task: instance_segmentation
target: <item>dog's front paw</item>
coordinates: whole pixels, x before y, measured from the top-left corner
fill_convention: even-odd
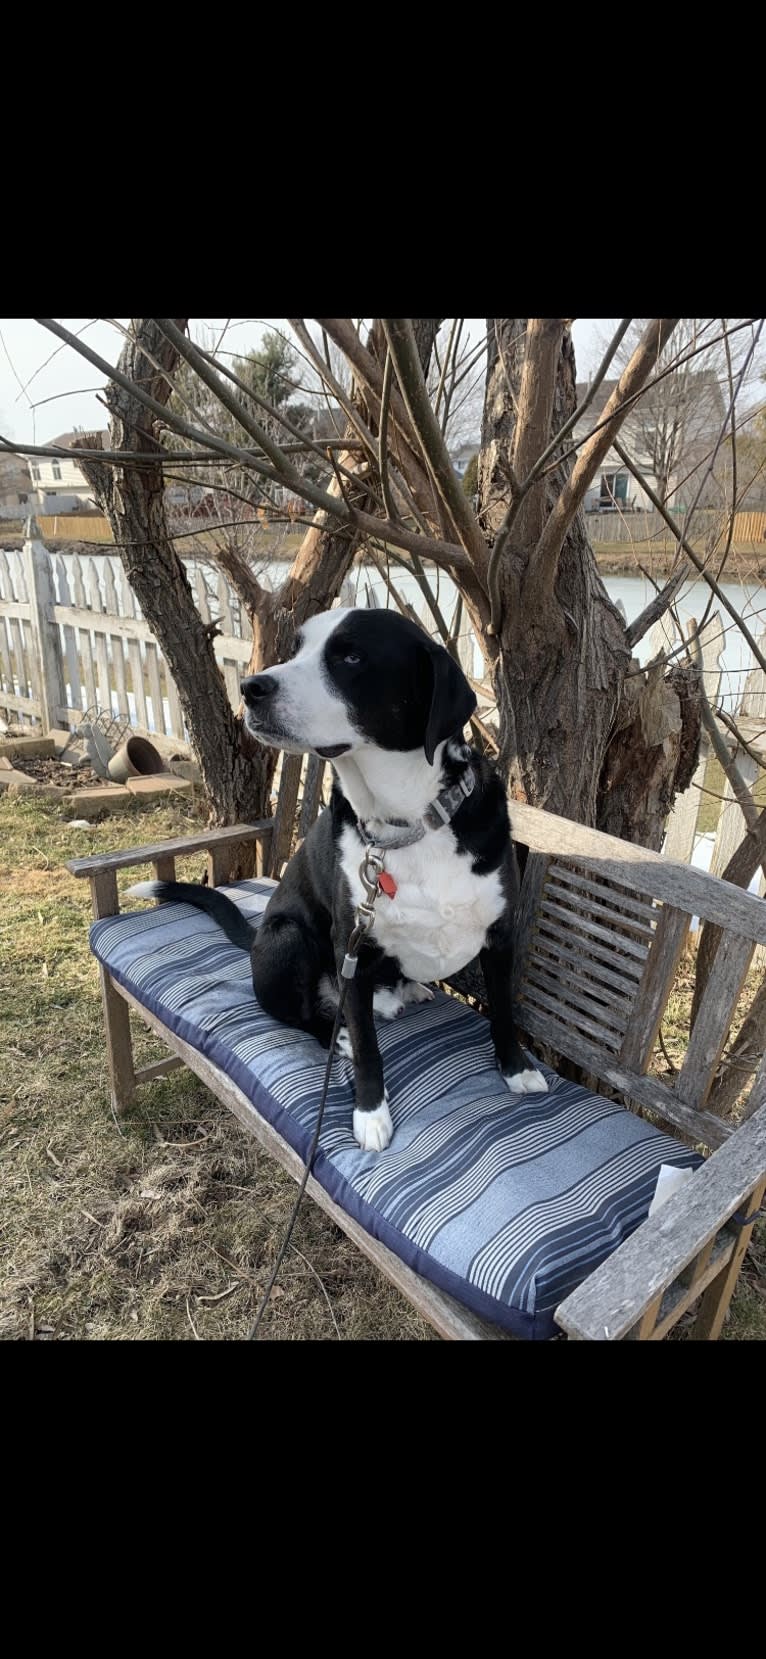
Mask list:
[[[402,995],[405,1003],[421,1003],[433,1001],[436,993],[430,986],[419,982],[411,981],[405,981],[402,988]]]
[[[354,1136],[361,1149],[365,1151],[381,1152],[389,1145],[393,1134],[393,1126],[387,1102],[385,1098],[375,1109],[367,1111],[356,1108],[353,1115],[353,1130]]]
[[[385,1020],[392,1020],[403,1012],[405,1001],[400,989],[395,990],[385,987],[380,987],[375,990],[373,997],[373,1012]]]
[[[529,1094],[548,1092],[548,1085],[542,1074],[536,1068],[527,1068],[512,1075],[503,1074],[504,1081],[511,1092]]]

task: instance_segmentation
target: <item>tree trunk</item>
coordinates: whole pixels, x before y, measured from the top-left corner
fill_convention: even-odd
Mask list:
[[[248,672],[254,672],[283,660],[291,648],[295,633],[310,616],[330,607],[351,567],[360,543],[358,532],[328,522],[328,515],[319,510],[307,531],[286,581],[274,595],[265,595],[253,617],[253,651]],[[419,355],[425,376],[440,323],[439,319],[420,319],[414,325]],[[343,487],[350,504],[363,511],[374,514],[377,504],[370,496],[367,479],[368,467],[364,462],[359,482],[353,485],[344,477]],[[368,349],[379,362],[385,357],[386,343],[380,325],[375,322],[369,338]],[[365,403],[363,394],[356,392],[355,401],[370,430],[377,433],[377,421]],[[343,452],[340,457],[340,465],[352,472],[359,464],[358,455]],[[329,493],[338,496],[342,487],[336,477],[329,487]],[[351,439],[357,435],[349,423],[344,437]]]
[[[163,454],[156,436],[156,419],[126,389],[112,382],[106,386],[106,400],[111,416],[111,448],[129,451],[157,451],[157,462],[113,467],[96,459],[80,464],[112,529],[117,551],[146,620],[160,645],[176,686],[210,806],[210,822],[223,825],[263,816],[273,769],[273,756],[247,739],[240,720],[232,709],[214,651],[212,633],[199,616],[184,565],[168,535],[164,501]],[[177,354],[152,319],[138,319],[120,357],[119,368],[160,402],[168,400]]]
[[[501,619],[494,675],[500,722],[500,760],[514,797],[655,848],[660,844],[665,817],[696,748],[693,697],[686,674],[659,681],[641,673],[626,640],[624,622],[602,583],[581,510],[574,518],[560,553],[552,603],[541,606],[536,588],[535,549],[540,530],[572,469],[567,456],[531,490],[515,523],[500,567]],[[567,326],[548,324],[547,348],[555,375],[552,397],[546,401],[523,373],[530,340],[526,318],[489,321],[487,380],[479,473],[480,519],[488,536],[494,539],[507,508],[509,487],[504,462],[521,447],[516,438],[517,411],[533,407],[538,424],[532,449],[525,440],[522,477],[576,406],[574,348]],[[682,697],[688,704],[686,720],[682,719]]]
[[[157,463],[114,467],[96,459],[80,464],[111,526],[119,558],[175,680],[192,744],[199,762],[213,824],[229,824],[269,815],[276,752],[252,741],[231,704],[215,655],[211,630],[200,619],[183,563],[169,537],[164,504],[163,453],[156,435],[157,419],[129,391],[111,381],[105,392],[111,416],[111,447],[118,451],[157,451]],[[311,615],[331,606],[353,561],[359,539],[355,532],[327,524],[326,515],[319,512],[306,534],[285,583],[275,595],[268,594],[251,578],[250,605],[254,641],[249,672],[283,660],[292,647],[295,630]],[[178,355],[152,318],[137,320],[120,357],[119,369],[158,401],[168,403]],[[422,319],[416,326],[417,345],[426,374],[440,320]],[[358,485],[343,483],[356,505],[372,508],[365,468]],[[386,348],[380,328],[374,327],[369,346],[378,356]],[[357,455],[341,456],[350,471],[358,464]],[[237,873],[248,874],[253,865],[243,862]],[[337,479],[330,490],[339,493]]]

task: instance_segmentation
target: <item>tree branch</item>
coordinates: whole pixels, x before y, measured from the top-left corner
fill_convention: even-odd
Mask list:
[[[543,449],[547,451],[554,401],[557,364],[563,335],[563,319],[528,319],[525,337],[525,352],[518,397],[512,459],[502,465],[511,486],[511,501],[495,539],[489,561],[487,577],[491,614],[489,631],[492,636],[499,634],[502,618],[502,596],[500,580],[500,564],[509,544],[512,530],[516,529],[520,543],[537,544],[545,521],[545,491],[541,486],[530,496],[534,470]]]
[[[664,615],[671,606],[677,593],[686,579],[686,571],[682,569],[669,578],[665,585],[645,607],[639,615],[626,629],[626,641],[632,650],[658,620]]]
[[[227,577],[242,603],[251,620],[256,612],[265,603],[266,593],[251,568],[233,545],[228,539],[223,546],[216,548],[215,561]]]
[[[564,423],[535,463],[524,483],[523,488],[525,492],[535,480],[567,436],[575,427],[586,413],[606,375],[616,353],[633,319],[625,319],[621,323],[611,340],[599,367],[581,403]]]
[[[450,460],[439,425],[430,403],[410,319],[382,319],[382,324],[394,364],[409,418],[418,436],[426,462],[447,511],[455,525],[462,546],[480,582],[486,583],[487,553],[486,544]]]
[[[620,459],[640,484],[691,562],[739,628],[747,642],[759,666],[766,672],[766,659],[742,617],[714,578],[707,570],[705,563],[694,550],[644,476],[615,438],[613,446]]]
[[[346,319],[316,319],[347,358],[370,404],[375,417],[379,422],[379,410],[383,386],[383,369],[359,339],[351,324]],[[390,413],[411,455],[412,462],[420,475],[424,476],[417,434],[411,424],[403,399],[395,386],[392,390]]]
[[[606,405],[600,430],[587,441],[547,520],[530,565],[531,597],[542,603],[553,598],[560,554],[568,530],[602,461],[612,446],[627,412],[621,405],[641,391],[679,319],[656,319],[649,324]]]
[[[387,465],[387,436],[388,418],[393,372],[393,362],[389,348],[386,355],[379,419],[379,473],[384,506],[389,519],[393,520],[397,517],[390,490]]]
[[[210,448],[249,467],[273,483],[285,485],[320,510],[365,533],[380,536],[409,551],[413,550],[448,568],[468,570],[472,568],[471,562],[459,547],[436,538],[421,537],[398,524],[391,525],[366,513],[350,509],[345,501],[313,485],[290,467],[289,476],[269,465],[259,463],[246,451],[217,437],[198,430],[173,413],[83,343],[54,320],[35,319],[90,361],[113,382],[128,391],[132,397],[151,412],[160,415],[166,425],[196,442],[207,443]]]

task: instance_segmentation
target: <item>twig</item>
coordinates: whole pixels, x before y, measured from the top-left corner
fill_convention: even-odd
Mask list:
[[[199,432],[148,394],[133,380],[84,345],[53,319],[36,319],[90,360],[111,380],[121,387],[152,413],[160,415],[164,423],[180,433],[197,441],[207,441],[210,447],[228,458],[233,458],[272,482],[286,486],[321,510],[364,533],[380,535],[382,524],[371,515],[348,507],[345,501],[318,488],[288,465],[287,473],[256,460],[246,451],[218,437]],[[471,570],[472,562],[459,546],[433,538],[422,538],[398,524],[385,524],[385,535],[396,545],[418,551],[449,568]],[[93,450],[90,459],[100,459],[102,452]],[[154,463],[163,458],[159,450]]]
[[[714,577],[707,571],[705,563],[697,554],[645,477],[615,438],[612,446],[624,464],[640,484],[674,535],[679,545],[737,625],[748,643],[759,666],[766,672],[766,660],[742,617],[725,594]]]
[[[393,520],[397,517],[391,494],[388,475],[387,452],[387,430],[393,371],[393,360],[388,347],[386,355],[379,419],[379,448],[378,455],[380,480],[384,506],[389,520]]]
[[[189,1298],[187,1294],[186,1299],[186,1311],[189,1322],[195,1338],[198,1342],[202,1340],[200,1337],[192,1317],[189,1305]]]
[[[126,1138],[124,1130],[120,1126],[113,1103],[110,1095],[110,1107],[115,1125],[121,1138]]]
[[[672,1075],[676,1075],[678,1069],[673,1062],[667,1050],[665,1043],[661,1026],[658,1032],[658,1038],[661,1050],[666,1062],[669,1071]]]
[[[295,1245],[291,1244],[290,1248],[306,1266],[315,1279],[321,1290],[326,1302],[338,1340],[342,1340],[341,1334],[328,1292],[321,1278],[311,1263]]]
[[[745,820],[748,830],[752,832],[758,827],[759,814],[750,791],[733,756],[729,752],[708,699],[702,668],[702,656],[699,642],[695,640],[693,650],[698,672],[701,718],[710,738],[715,755],[722,767]],[[766,876],[766,859],[762,866]]]
[[[678,319],[655,319],[649,323],[607,403],[601,428],[589,436],[550,514],[537,544],[531,567],[533,590],[530,595],[537,603],[553,597],[560,553],[567,533],[601,462],[614,442],[627,413],[626,400],[644,390],[652,368],[670,337]]]
[[[654,598],[628,627],[625,636],[627,643],[632,649],[671,606],[676,595],[686,579],[686,573],[683,568],[675,574],[671,576],[665,586],[657,592]]]
[[[625,319],[621,323],[611,340],[597,371],[583,399],[574,412],[564,423],[534,465],[522,486],[524,494],[531,487],[548,461],[553,456],[565,437],[569,434],[580,421],[589,407],[603,381],[622,340],[630,327],[632,319]]]
[[[512,489],[511,501],[494,541],[487,572],[487,584],[491,613],[488,631],[491,637],[499,635],[502,617],[502,595],[500,585],[500,564],[509,542],[511,533],[533,481],[532,476],[536,455],[547,438],[552,417],[557,365],[563,333],[563,319],[528,319],[525,352],[521,374],[512,461],[503,466]],[[527,539],[537,544],[544,525],[544,498],[539,491],[526,523]]]
[[[443,437],[429,400],[411,321],[406,319],[381,319],[408,414],[419,441],[427,465],[446,509],[455,526],[466,557],[480,581],[486,578],[487,550],[477,522],[469,506],[449,457]]]
[[[748,756],[762,769],[766,768],[766,759],[763,752],[753,748],[740,731],[734,718],[720,705],[716,711],[716,718],[723,722],[732,733],[737,743]]]

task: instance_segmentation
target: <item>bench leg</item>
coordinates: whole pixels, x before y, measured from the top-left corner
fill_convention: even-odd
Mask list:
[[[711,1282],[701,1300],[698,1314],[690,1335],[692,1340],[705,1341],[714,1341],[718,1339],[735,1287],[745,1253],[749,1244],[755,1220],[755,1215],[753,1221],[740,1229],[735,1249],[729,1262],[717,1277]],[[757,1211],[763,1202],[766,1189],[766,1180],[762,1180],[742,1206],[743,1214],[750,1215]]]
[[[100,965],[100,973],[112,1107],[117,1115],[123,1113],[132,1101],[136,1085],[128,1007],[124,1000],[114,988],[110,976],[104,967]]]

